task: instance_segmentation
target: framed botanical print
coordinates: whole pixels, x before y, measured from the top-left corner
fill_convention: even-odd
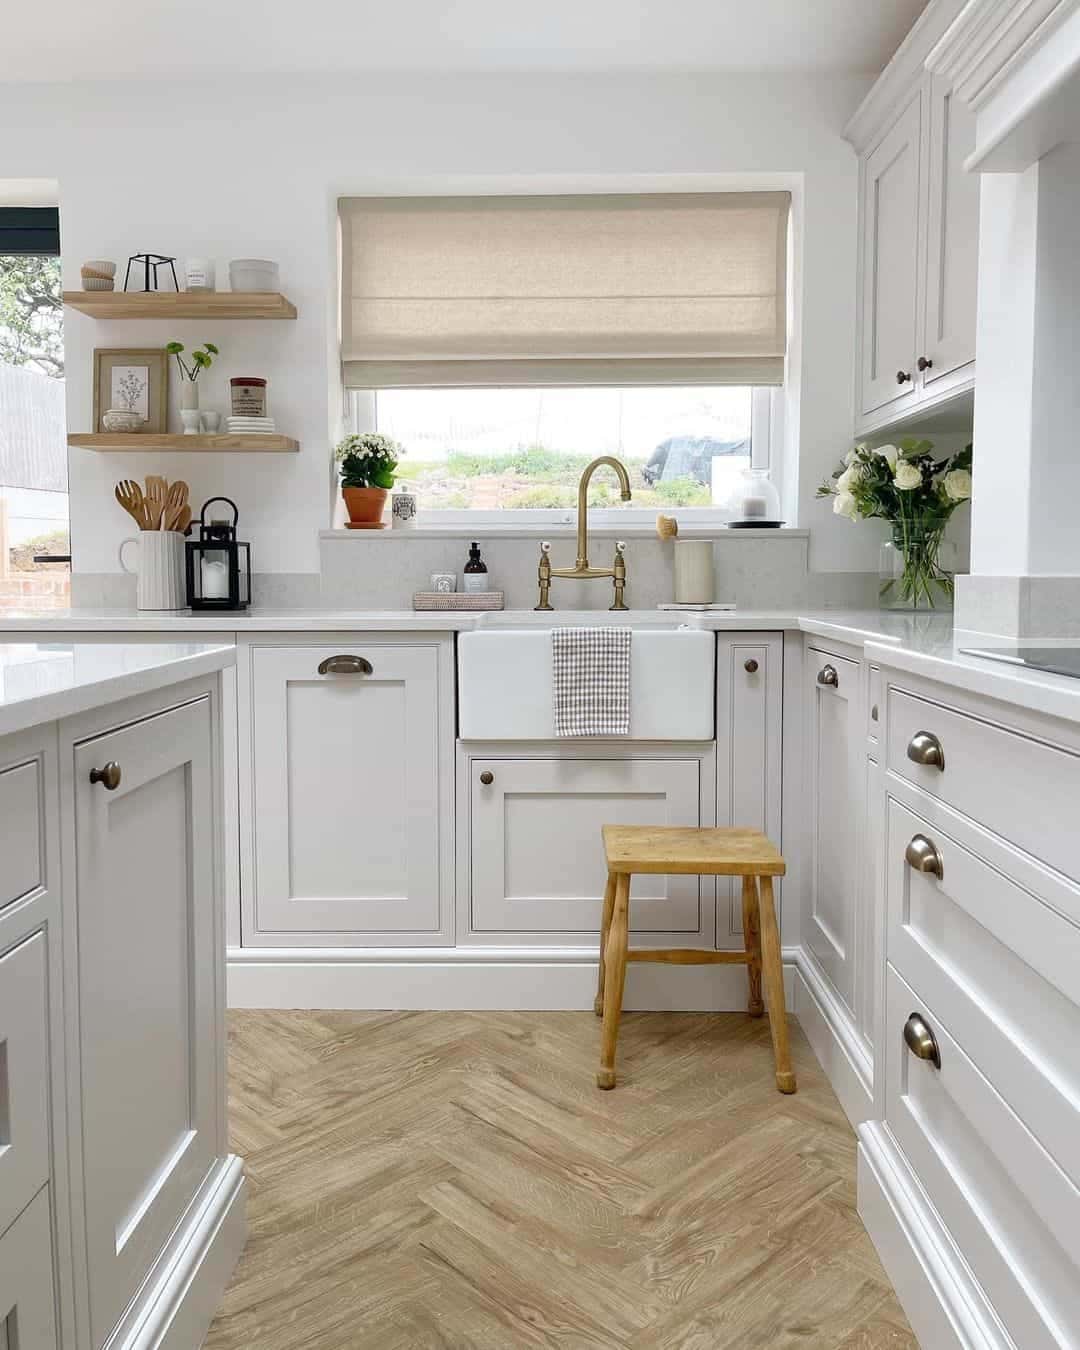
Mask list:
[[[142,418],[138,432],[163,434],[167,431],[168,355],[165,348],[135,349],[98,348],[94,350],[94,377],[93,422],[96,434],[106,431],[101,418],[110,410],[129,412]]]

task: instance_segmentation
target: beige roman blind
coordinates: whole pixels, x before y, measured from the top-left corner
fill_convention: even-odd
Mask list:
[[[560,196],[352,198],[339,201],[342,236],[342,352],[346,385],[356,388],[546,384],[779,384],[784,379],[788,192],[742,193]]]

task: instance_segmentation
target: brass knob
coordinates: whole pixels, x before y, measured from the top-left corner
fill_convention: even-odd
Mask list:
[[[905,851],[905,859],[913,869],[921,873],[936,876],[939,880],[943,880],[943,859],[940,851],[934,842],[921,833],[916,833],[908,844]]]
[[[943,748],[940,741],[934,734],[924,731],[919,731],[912,738],[907,747],[906,753],[909,760],[916,764],[936,768],[940,771],[944,771],[945,764]]]
[[[903,1030],[904,1040],[910,1052],[917,1058],[931,1063],[940,1070],[941,1060],[938,1044],[929,1026],[918,1013],[914,1012],[908,1017]]]
[[[318,665],[318,673],[323,675],[330,674],[362,674],[369,675],[373,673],[373,666],[366,658],[347,654],[328,657]]]
[[[114,791],[120,784],[122,776],[121,766],[116,761],[109,761],[100,769],[92,768],[88,777],[91,784],[101,783],[109,791]]]
[[[486,786],[491,785],[494,781],[494,774],[490,771],[486,770],[480,773],[480,783]]]
[[[745,671],[749,674],[754,674],[758,672],[759,668],[759,664],[756,659],[750,658],[745,661],[744,666]]]
[[[920,373],[925,372],[925,371],[933,368],[933,360],[921,355],[917,361],[917,368]]]
[[[910,382],[912,378],[911,373],[899,370],[896,375],[896,383],[901,386],[908,382]]]
[[[830,664],[826,664],[817,674],[817,683],[822,686],[829,687],[838,687],[838,674],[836,668]]]

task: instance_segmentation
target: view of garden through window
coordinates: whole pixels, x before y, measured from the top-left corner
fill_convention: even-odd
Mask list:
[[[411,389],[380,391],[376,396],[377,429],[398,441],[406,450],[397,477],[419,491],[424,510],[571,508],[575,503],[580,471],[597,455],[614,454],[627,465],[633,489],[632,507],[708,507],[723,503],[737,475],[750,465],[752,389],[748,387],[659,387],[611,388],[573,387],[569,388]],[[589,502],[598,506],[619,505],[618,486],[603,473],[594,479]]]

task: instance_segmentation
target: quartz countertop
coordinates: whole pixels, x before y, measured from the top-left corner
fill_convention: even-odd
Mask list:
[[[0,736],[86,711],[234,665],[236,649],[229,643],[168,642],[156,643],[25,641],[0,643]]]

